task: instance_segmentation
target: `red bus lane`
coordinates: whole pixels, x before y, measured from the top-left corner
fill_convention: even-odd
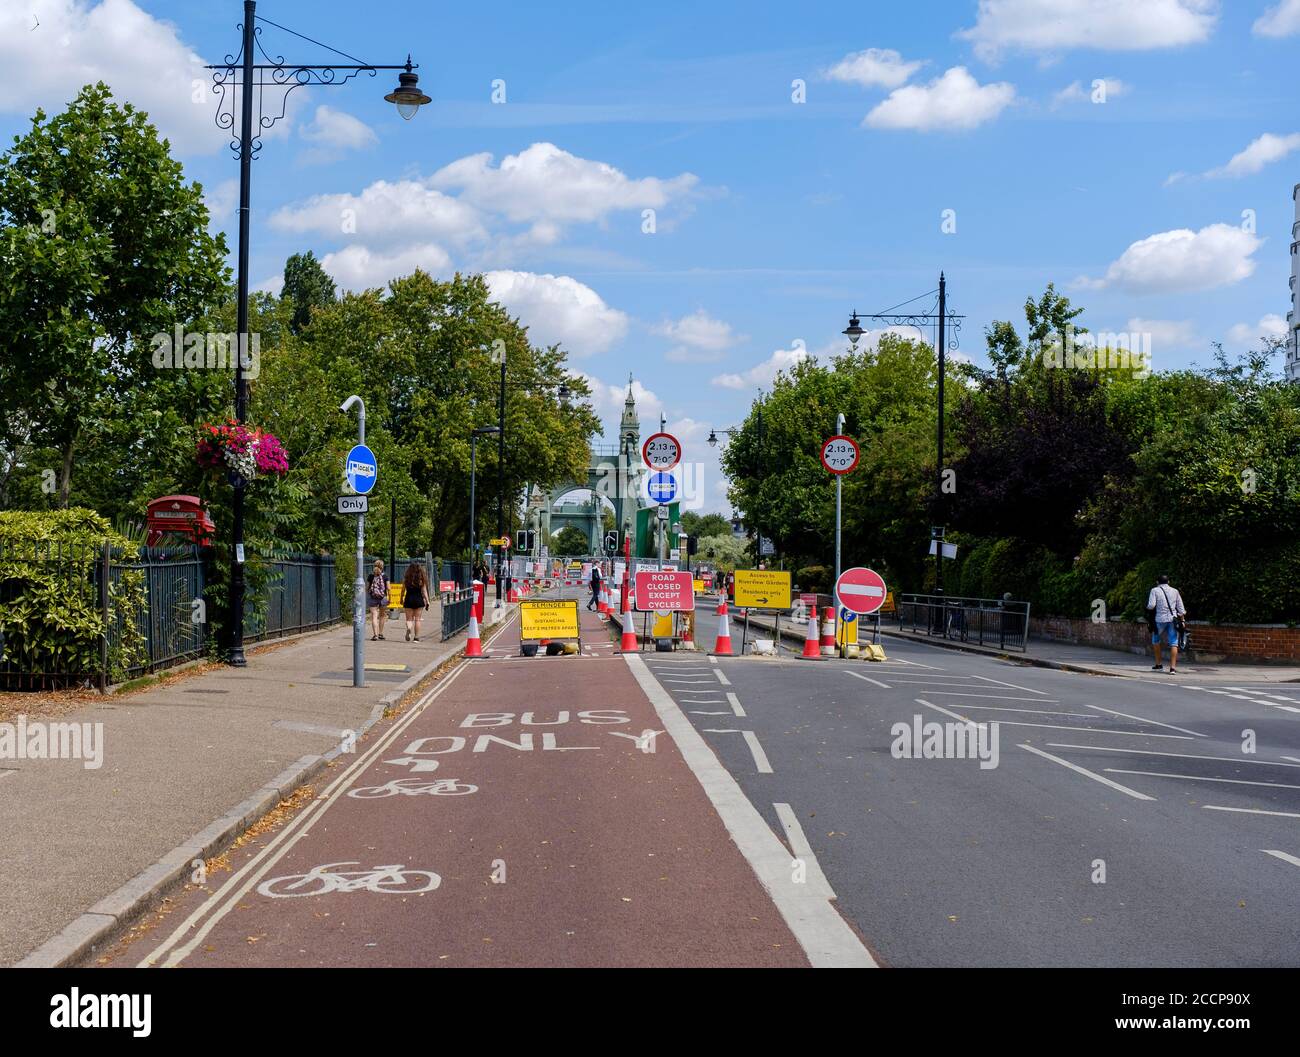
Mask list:
[[[198,966],[802,966],[809,961],[714,809],[625,662],[617,657],[542,657],[472,661],[416,716],[378,729],[363,751],[380,750],[345,778],[348,757],[340,757],[335,790],[284,827],[259,857],[241,863],[200,909],[182,907],[159,931],[163,943],[147,959],[150,964]],[[595,614],[583,614],[583,638],[606,635]],[[513,641],[507,628],[497,647]]]

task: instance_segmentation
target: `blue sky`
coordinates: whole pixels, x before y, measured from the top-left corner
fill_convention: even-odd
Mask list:
[[[961,352],[981,362],[984,326],[996,318],[1022,320],[1021,305],[1051,280],[1085,308],[1091,329],[1148,333],[1156,369],[1208,362],[1212,339],[1240,350],[1281,327],[1289,305],[1291,189],[1300,178],[1300,113],[1291,75],[1300,41],[1300,0],[969,0],[904,4],[754,3],[361,5],[323,0],[263,0],[258,14],[377,65],[413,57],[433,103],[407,124],[382,99],[389,77],[297,91],[254,166],[252,281],[273,286],[289,253],[312,248],[344,286],[375,285],[418,264],[437,274],[479,269],[539,339],[564,342],[575,366],[599,384],[597,410],[615,422],[629,370],[636,374],[644,424],[663,411],[705,473],[701,506],[730,512],[706,433],[735,422],[778,366],[835,350],[850,310],[876,311],[934,289],[940,268],[948,275],[951,310],[967,314]],[[194,98],[192,55],[212,63],[237,50],[242,4],[228,0],[6,0],[0,24],[0,132],[18,132],[36,105],[59,109],[83,81],[100,77],[153,115],[214,205],[215,225],[232,231],[236,164],[211,120],[215,99]],[[328,61],[330,53],[264,24],[267,51],[301,62]],[[654,233],[645,232],[644,209],[654,209]]]

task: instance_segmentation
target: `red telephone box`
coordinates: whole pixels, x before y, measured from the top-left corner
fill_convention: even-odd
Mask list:
[[[187,542],[203,546],[211,545],[215,525],[197,496],[187,495],[170,495],[155,499],[147,505],[146,546],[156,546],[165,534],[177,534],[187,537]]]

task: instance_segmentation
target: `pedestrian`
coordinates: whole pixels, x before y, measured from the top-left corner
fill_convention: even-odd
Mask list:
[[[386,638],[383,633],[387,615],[389,583],[384,573],[384,562],[376,559],[366,585],[367,607],[371,615],[372,633],[372,641]]]
[[[591,574],[590,585],[592,596],[587,605],[586,609],[591,610],[597,606],[600,600],[601,586],[601,574],[599,564],[593,563],[591,569]]]
[[[423,564],[416,562],[410,562],[403,579],[402,598],[406,629],[406,640],[420,641],[422,614],[430,608],[429,583]]]
[[[1151,667],[1154,672],[1162,669],[1162,643],[1168,646],[1170,651],[1169,674],[1177,674],[1178,647],[1180,635],[1186,628],[1186,610],[1180,591],[1170,586],[1168,575],[1160,575],[1148,598],[1147,607],[1148,624],[1151,630],[1155,664]]]

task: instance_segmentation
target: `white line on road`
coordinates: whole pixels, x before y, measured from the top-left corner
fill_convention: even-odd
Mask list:
[[[713,669],[714,673],[721,684],[728,686],[732,685],[730,681],[719,668]]]
[[[1271,811],[1260,809],[1246,808],[1212,805],[1202,805],[1202,809],[1229,812],[1254,814],[1295,818],[1300,819],[1300,813],[1276,811]]]
[[[1108,735],[1116,735],[1137,736],[1178,740],[1193,740],[1188,737],[1180,735],[1149,734],[1142,732],[1111,730],[1100,728],[1081,727],[1034,723],[1019,721],[999,721],[1001,726],[1023,726],[1037,728],[1066,730]],[[949,716],[965,722],[976,722],[969,717],[952,712],[930,702],[917,698],[917,702]]]
[[[1296,866],[1300,868],[1300,858],[1278,850],[1261,849],[1264,853]]]
[[[948,696],[971,697],[1009,701],[1048,703],[1060,703],[1055,699],[1044,699],[1016,697],[1007,697],[1002,695],[963,693],[965,692],[932,690],[926,689],[935,696]],[[1072,715],[1082,715],[1091,718],[1090,714],[1060,713]],[[1045,710],[1024,710],[1028,711],[1047,711]]]
[[[1163,752],[1143,749],[1130,749],[1108,746],[1093,746],[1056,743],[1047,743],[1052,747],[1091,750],[1116,753],[1121,752],[1143,755],[1193,759],[1259,765],[1293,767],[1300,763],[1280,763],[1272,761],[1187,754]]]
[[[752,731],[747,730],[742,732],[745,740],[755,761],[756,768],[759,773],[773,773],[773,770],[756,734]]]
[[[746,713],[740,704],[737,695],[732,692],[727,692],[726,696],[734,714],[739,717],[746,717]]]
[[[1300,789],[1300,785],[1296,785],[1281,783],[1261,782],[1233,779],[1151,772],[1106,768],[1107,773],[1116,773],[1219,783],[1224,784],[1240,784],[1252,786],[1293,789]]]
[[[711,711],[691,710],[690,714],[706,716],[714,716],[731,714],[726,711]]]
[[[1086,718],[1093,718],[1088,714],[1052,711],[1041,709],[1023,709],[1000,706],[977,705],[968,703],[960,706],[967,709],[972,709],[1002,711],[1015,713],[1044,715],[1075,718],[1079,717]],[[1019,699],[1006,699],[1010,700],[1021,700]]]
[[[833,906],[808,886],[791,884],[788,849],[782,844],[701,735],[635,654],[628,654],[623,657],[726,827],[814,967],[875,967],[876,963],[861,941]]]
[[[837,898],[824,873],[793,809],[786,803],[775,803],[773,806],[786,834],[787,840],[795,857],[804,863],[806,874],[805,883],[817,890],[829,901]]]
[[[1180,727],[1116,711],[1093,705],[1085,706],[1102,712],[1147,724],[1166,728],[1197,737],[1205,737],[1206,735]]]
[[[1041,757],[1049,760],[1132,797],[1139,800],[1148,801],[1155,801],[1154,797],[1138,792],[1066,760],[1045,752],[1027,744],[1021,743],[1019,747]]]
[[[1022,686],[978,675],[972,677],[978,679],[985,681],[1045,696],[1045,692]]]
[[[889,685],[859,673],[851,671],[847,671],[844,673],[871,683],[880,688],[887,689],[891,688]]]
[[[684,689],[676,689],[672,692],[679,694],[694,694],[719,695],[723,692],[721,691],[711,689],[698,690]]]

